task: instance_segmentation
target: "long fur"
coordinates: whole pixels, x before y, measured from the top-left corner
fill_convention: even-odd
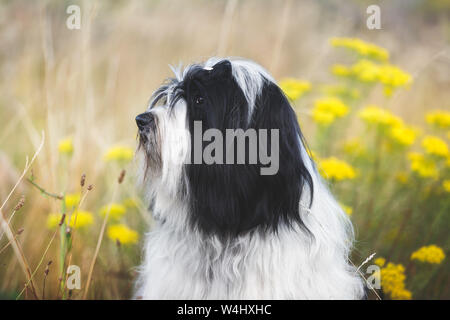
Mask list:
[[[140,157],[142,185],[151,204],[156,224],[146,237],[144,257],[136,284],[135,298],[152,299],[361,299],[364,294],[363,284],[355,269],[348,260],[353,241],[353,231],[351,223],[322,180],[313,161],[308,155],[304,139],[289,102],[268,72],[254,62],[241,59],[226,59],[212,58],[203,64],[193,64],[184,69],[174,70],[175,76],[153,94],[147,112],[156,116],[155,128],[140,128]],[[280,129],[279,145],[280,163],[278,172],[274,175],[266,176],[260,174],[261,164],[228,165],[222,164],[186,164],[186,158],[192,158],[193,124],[197,120],[202,121],[204,129],[214,128],[224,132],[227,128],[240,129]],[[197,104],[199,95],[204,103]]]

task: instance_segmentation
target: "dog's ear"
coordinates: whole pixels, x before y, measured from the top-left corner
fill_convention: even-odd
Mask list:
[[[228,60],[222,60],[214,65],[212,68],[211,73],[214,77],[231,77],[232,73],[232,66],[230,61]]]
[[[269,214],[273,214],[273,221],[275,225],[279,221],[289,223],[295,221],[299,222],[303,226],[300,216],[299,207],[300,201],[303,197],[303,192],[310,193],[303,199],[308,199],[307,205],[311,205],[313,197],[313,180],[311,175],[306,166],[306,161],[312,161],[308,158],[306,159],[302,158],[307,154],[301,150],[307,147],[297,120],[296,115],[287,98],[279,87],[274,82],[267,80],[264,85],[262,90],[256,101],[251,121],[250,126],[258,131],[262,129],[273,130],[278,130],[279,134],[279,141],[271,141],[271,143],[278,143],[279,159],[279,165],[278,172],[274,175],[261,175],[257,178],[262,186],[261,191],[265,193],[267,198],[261,200],[267,208]],[[267,146],[269,151],[271,146]]]
[[[270,157],[278,156],[279,165],[275,174],[263,175],[261,169],[266,166],[262,164],[228,164],[197,165],[193,164],[186,167],[189,186],[190,203],[193,226],[207,233],[219,235],[236,235],[260,227],[276,230],[282,224],[290,224],[297,222],[303,227],[299,211],[300,200],[306,184],[312,192],[312,179],[302,159],[301,145],[302,136],[294,112],[285,96],[277,85],[267,80],[256,100],[253,114],[247,128],[255,129],[257,133],[261,129],[267,129],[267,151],[275,150],[279,153]],[[249,155],[249,143],[246,143],[245,153]],[[278,130],[278,136],[272,133],[272,129]],[[277,144],[279,148],[272,148],[272,144]],[[229,68],[224,64],[224,69]]]

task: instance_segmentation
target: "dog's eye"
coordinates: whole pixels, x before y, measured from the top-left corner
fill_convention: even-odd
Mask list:
[[[195,100],[195,103],[198,105],[200,105],[204,103],[204,98],[200,96],[197,96]]]

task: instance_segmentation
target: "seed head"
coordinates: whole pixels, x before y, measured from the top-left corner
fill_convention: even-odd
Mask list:
[[[122,170],[120,174],[118,179],[118,183],[121,184],[123,182],[126,172],[125,170]]]
[[[25,202],[25,197],[26,196],[22,195],[19,201],[15,207],[14,210],[16,211],[20,210],[23,206]]]

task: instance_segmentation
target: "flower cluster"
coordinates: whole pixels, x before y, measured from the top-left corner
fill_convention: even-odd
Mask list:
[[[85,227],[93,224],[94,218],[93,214],[91,212],[78,210],[70,214],[69,222],[66,223],[72,228],[76,228],[76,229]],[[57,227],[63,216],[59,213],[50,213],[47,218],[47,228],[52,229]]]
[[[365,57],[375,59],[375,60],[386,61],[389,59],[389,52],[385,49],[376,45],[366,42],[357,38],[332,38],[330,42],[332,46],[337,47],[341,47],[346,48],[355,52],[359,55]]]
[[[425,157],[423,154],[415,152],[411,152],[407,155],[410,161],[411,170],[417,173],[420,177],[427,178],[436,178],[438,175],[438,173],[435,162],[434,162],[430,159]]]
[[[358,113],[359,117],[369,125],[386,126],[398,126],[402,124],[402,120],[398,117],[394,115],[389,111],[374,105],[367,106]]]
[[[79,193],[71,193],[73,194],[69,194],[65,195],[64,199],[66,208],[69,210],[71,210],[77,206],[78,206],[79,202],[80,202],[81,194]]]
[[[326,179],[338,181],[353,179],[356,177],[356,172],[354,168],[350,165],[344,161],[338,159],[334,157],[322,159],[319,162],[319,171]]]
[[[132,244],[137,243],[139,236],[137,232],[131,229],[125,225],[123,224],[116,224],[109,227],[108,228],[107,235],[111,240],[118,241],[122,244]]]
[[[350,66],[346,66],[341,64],[337,64],[332,67],[332,73],[337,76],[345,77],[349,77],[364,83],[380,83],[384,85],[384,91],[387,96],[391,95],[394,89],[402,87],[407,87],[412,81],[411,75],[396,66],[389,64],[378,64],[372,61],[366,59],[362,59]]]
[[[109,162],[110,161],[126,162],[130,161],[133,157],[134,153],[133,149],[130,148],[125,146],[114,146],[107,150],[107,151],[104,155],[104,160]]]
[[[293,101],[297,100],[307,92],[311,90],[311,85],[309,82],[296,79],[292,78],[287,78],[280,81],[280,87],[288,98]]]
[[[439,247],[435,245],[430,245],[428,246],[424,246],[412,253],[411,258],[411,260],[417,260],[421,262],[424,262],[432,264],[440,264],[445,258],[445,254],[443,250]]]
[[[440,157],[447,157],[449,154],[448,146],[447,146],[446,142],[438,137],[432,136],[426,136],[422,141],[422,146],[426,153],[432,155]]]
[[[119,220],[126,212],[126,207],[122,204],[116,203],[112,203],[102,207],[100,210],[100,214],[103,218],[104,217],[108,214],[109,211],[109,217],[107,218],[114,220]]]
[[[397,300],[410,300],[412,297],[412,293],[405,288],[405,278],[406,280],[405,272],[405,268],[400,264],[389,263],[384,267],[380,270],[380,274],[381,286],[385,293],[389,294],[392,299]]]
[[[74,149],[73,145],[73,141],[72,138],[66,138],[64,139],[59,141],[58,146],[58,151],[62,154],[72,155]]]
[[[326,126],[331,124],[338,118],[344,117],[349,111],[349,107],[346,105],[339,99],[335,97],[325,97],[327,98],[322,98],[315,101],[314,107],[312,111],[312,117],[315,122],[321,125]]]
[[[439,110],[435,110],[431,112],[430,112],[426,115],[426,119],[427,123],[438,128],[443,129],[449,129],[450,127],[450,113],[449,111]]]

